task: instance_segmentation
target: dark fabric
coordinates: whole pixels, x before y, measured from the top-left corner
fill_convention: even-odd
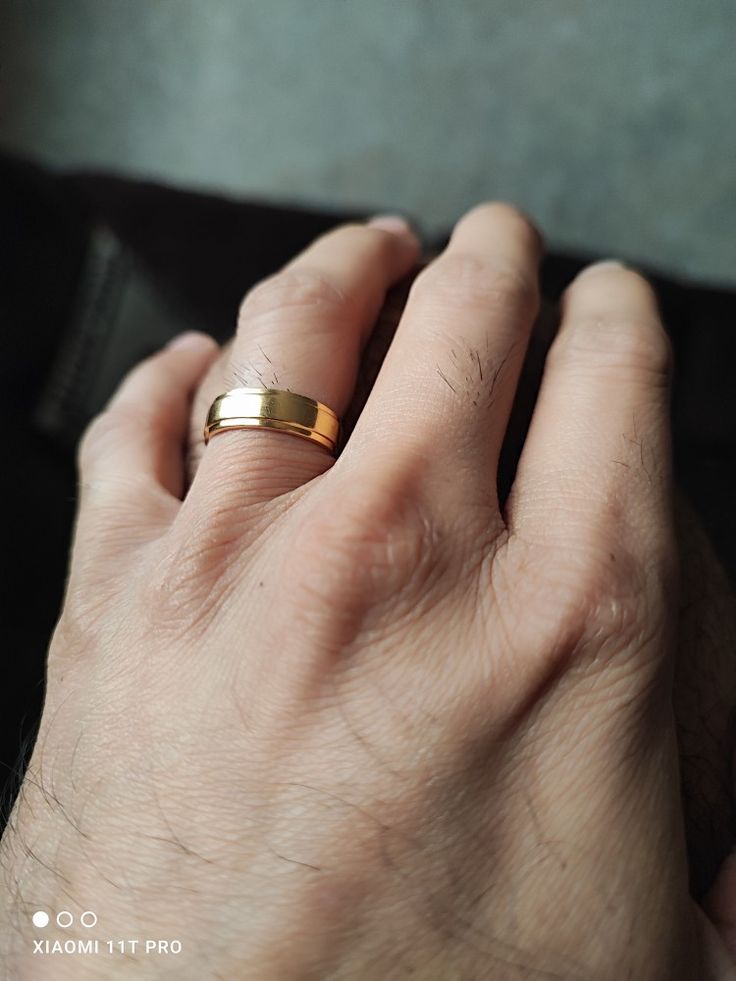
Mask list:
[[[6,775],[16,767],[24,738],[31,738],[41,703],[45,652],[62,600],[76,492],[74,449],[80,431],[129,367],[180,329],[197,325],[223,342],[231,333],[238,304],[245,290],[335,223],[360,215],[242,202],[97,174],[55,175],[24,162],[0,157],[0,241],[2,350],[0,395],[5,429],[2,509],[4,517],[2,636],[3,643],[0,762]],[[736,521],[731,504],[736,477],[736,393],[731,376],[736,357],[736,294],[672,282],[653,274],[674,345],[677,367],[673,412],[678,477],[697,506],[729,571],[736,574]],[[542,270],[543,294],[554,301],[588,257],[551,255]]]

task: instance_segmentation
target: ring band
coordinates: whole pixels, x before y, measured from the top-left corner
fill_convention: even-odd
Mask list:
[[[339,433],[339,420],[335,413],[327,406],[313,399],[284,390],[263,388],[235,388],[218,396],[211,405],[204,429],[205,445],[215,433],[231,429],[271,429],[302,437],[318,444],[334,453]]]

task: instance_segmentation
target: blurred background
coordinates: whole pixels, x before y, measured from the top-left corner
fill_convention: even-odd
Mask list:
[[[363,209],[397,209],[413,215],[429,233],[445,228],[469,205],[488,196],[510,199],[534,215],[553,248],[616,255],[708,283],[727,285],[736,282],[736,7],[731,0],[619,0],[615,4],[578,0],[65,0],[3,0],[0,9],[0,146],[56,167],[94,168],[253,198]]]

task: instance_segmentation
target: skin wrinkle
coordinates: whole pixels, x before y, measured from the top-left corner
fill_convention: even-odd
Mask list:
[[[238,332],[252,327],[257,319],[273,320],[278,318],[284,310],[292,314],[295,309],[314,309],[322,319],[326,315],[348,312],[353,300],[322,268],[304,266],[303,262],[298,268],[293,264],[283,269],[280,274],[272,275],[254,286],[246,296],[240,307],[238,318]]]
[[[467,313],[472,310],[480,310],[489,315],[493,314],[497,321],[507,320],[520,321],[525,313],[536,314],[539,298],[537,281],[531,282],[515,263],[510,263],[501,256],[482,256],[469,251],[445,253],[435,262],[425,267],[413,281],[408,302],[421,301],[431,307],[453,311],[460,309]]]

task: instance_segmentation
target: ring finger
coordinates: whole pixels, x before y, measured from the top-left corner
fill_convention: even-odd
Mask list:
[[[276,274],[255,287],[244,299],[226,373],[213,397],[228,389],[240,386],[288,390],[326,404],[340,417],[351,400],[361,353],[388,289],[410,271],[419,254],[419,242],[406,225],[397,218],[377,218],[365,225],[343,226],[323,236]],[[241,505],[272,499],[305,483],[329,467],[332,457],[321,447],[309,441],[273,431],[244,431],[226,430],[210,440],[194,478],[190,492],[196,496],[198,485],[210,490],[214,486]]]

